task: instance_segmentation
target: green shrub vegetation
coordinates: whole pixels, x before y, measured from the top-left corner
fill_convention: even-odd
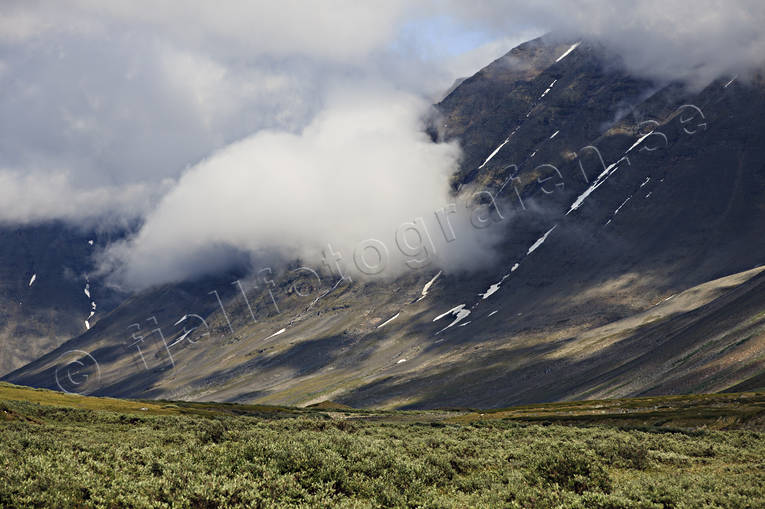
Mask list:
[[[765,440],[758,430],[658,429],[524,423],[506,419],[467,422],[451,419],[428,422],[406,419],[404,412],[372,417],[360,411],[297,410],[252,414],[230,411],[213,412],[199,404],[199,413],[151,413],[139,410],[122,411],[75,408],[8,399],[0,403],[0,507],[445,507],[686,508],[708,507],[749,508],[765,507]],[[181,403],[156,405],[156,409],[192,409]]]

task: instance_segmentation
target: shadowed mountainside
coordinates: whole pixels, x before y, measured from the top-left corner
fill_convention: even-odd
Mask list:
[[[490,211],[492,230],[503,232],[500,263],[475,274],[441,274],[436,268],[417,271],[391,282],[336,282],[322,272],[322,282],[303,293],[295,272],[274,278],[273,287],[243,280],[250,299],[245,303],[231,276],[149,290],[132,297],[99,321],[93,329],[4,378],[15,383],[111,396],[307,405],[329,399],[356,407],[429,408],[448,406],[490,407],[559,400],[757,389],[765,367],[765,277],[761,272],[765,256],[765,88],[759,76],[746,81],[723,76],[702,90],[688,90],[676,83],[651,83],[626,75],[601,46],[548,37],[525,43],[461,83],[437,107],[441,115],[432,129],[440,139],[458,139],[464,150],[463,166],[454,179],[455,198],[469,199],[473,192],[489,191],[496,202]],[[192,313],[208,324],[184,335]],[[219,291],[225,313],[210,292]]]
[[[98,279],[90,280],[87,275],[93,270],[92,253],[110,240],[111,236],[76,230],[57,223],[13,228],[8,226],[0,227],[0,376],[23,366],[87,330],[86,319],[91,327],[102,315],[115,307],[125,296],[106,287]]]

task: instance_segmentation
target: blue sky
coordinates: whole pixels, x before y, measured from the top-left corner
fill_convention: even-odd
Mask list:
[[[491,34],[484,30],[473,29],[468,27],[451,16],[443,15],[419,18],[405,23],[401,30],[401,40],[415,40],[426,45],[424,49],[437,52],[437,58],[446,58],[466,53],[494,40],[497,38],[496,34]]]

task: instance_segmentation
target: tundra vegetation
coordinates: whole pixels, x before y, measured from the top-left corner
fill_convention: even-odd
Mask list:
[[[234,404],[120,400],[69,395],[0,383],[0,507],[499,507],[628,508],[764,507],[765,503],[765,442],[763,435],[765,395],[755,394],[668,397],[540,405],[493,411],[454,409],[422,411],[390,411],[356,410],[328,403],[305,409]]]

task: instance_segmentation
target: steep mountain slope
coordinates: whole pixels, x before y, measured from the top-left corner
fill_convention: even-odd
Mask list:
[[[91,281],[87,276],[93,269],[91,255],[110,238],[91,232],[77,231],[57,223],[31,227],[0,228],[0,375],[8,373],[52,350],[64,342],[83,333],[98,320],[103,313],[113,308],[122,298],[115,292],[103,287],[98,280]]]
[[[459,140],[465,151],[462,168],[453,181],[457,199],[495,199],[491,230],[504,232],[500,263],[477,274],[442,274],[436,269],[423,269],[393,282],[347,283],[320,272],[320,282],[294,270],[275,278],[272,285],[262,279],[231,286],[237,275],[151,290],[134,297],[102,319],[93,329],[5,378],[15,383],[104,395],[302,404],[331,399],[354,406],[429,407],[449,405],[485,407],[580,398],[719,391],[758,380],[765,368],[765,280],[760,268],[765,260],[765,87],[760,76],[746,81],[724,77],[697,92],[677,84],[654,84],[624,74],[605,49],[584,41],[562,41],[549,37],[523,44],[461,84],[437,106],[441,114],[433,136]]]

